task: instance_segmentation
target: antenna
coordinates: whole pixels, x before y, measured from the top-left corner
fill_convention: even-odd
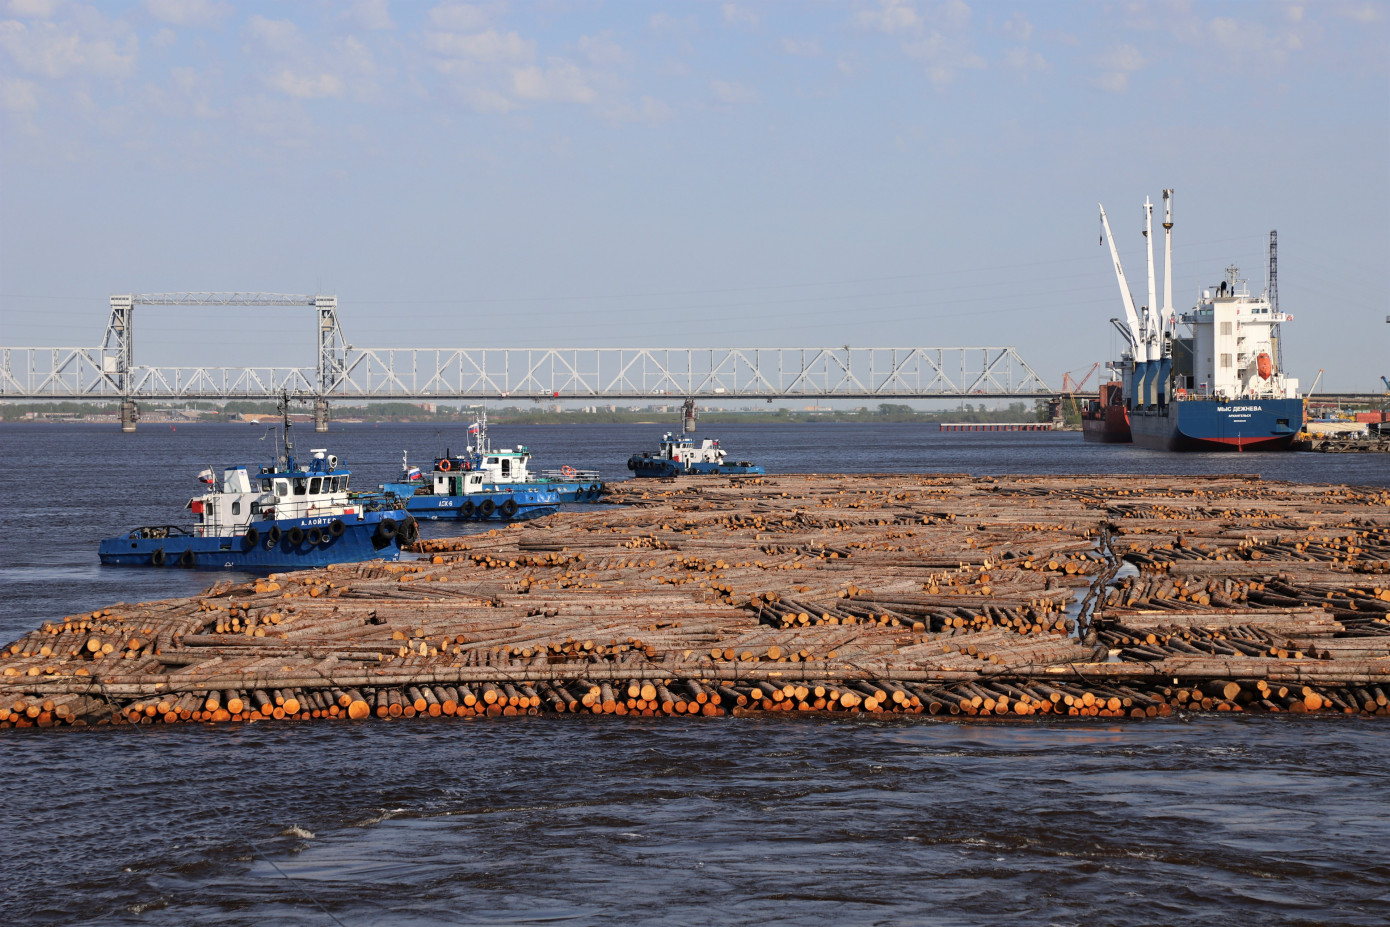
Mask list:
[[[1277,230],[1271,230],[1269,241],[1268,272],[1268,299],[1272,318],[1277,320],[1279,316],[1277,279]],[[1276,321],[1273,327],[1273,342],[1276,370],[1283,373],[1281,325]]]

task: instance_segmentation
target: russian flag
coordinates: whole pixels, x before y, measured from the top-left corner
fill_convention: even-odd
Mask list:
[[[411,466],[407,472],[407,480],[417,480],[422,478],[422,472],[418,466]]]
[[[479,433],[480,429],[480,423],[475,422],[469,426],[468,431],[469,434],[475,434]]]
[[[198,478],[202,483],[211,484],[215,482],[215,477],[213,471],[210,469],[205,469],[198,474]]]

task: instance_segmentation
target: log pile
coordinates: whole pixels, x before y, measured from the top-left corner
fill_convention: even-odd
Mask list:
[[[559,515],[478,535],[421,541],[415,562],[353,564],[213,586],[194,598],[113,606],[49,622],[0,650],[0,727],[549,714],[723,715],[770,711],[1155,717],[1179,711],[1390,713],[1390,491],[1366,488],[1278,483],[1251,477],[1201,478],[974,477],[930,474],[637,481],[614,486],[615,508]]]

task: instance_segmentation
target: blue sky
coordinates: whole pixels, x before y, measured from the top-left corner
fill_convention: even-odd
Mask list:
[[[1386,268],[1390,245],[1390,6],[1380,2],[768,3],[552,2],[510,3],[298,2],[3,0],[0,4],[0,344],[97,345],[110,293],[233,289],[338,294],[348,340],[371,346],[1014,346],[1050,384],[1113,354],[1119,299],[1106,251],[1098,245],[1097,201],[1106,204],[1132,281],[1143,286],[1140,203],[1175,187],[1175,306],[1183,309],[1233,261],[1262,290],[1269,230],[1278,229],[1286,365],[1306,384],[1324,367],[1323,390],[1376,390],[1390,363]],[[139,319],[136,362],[313,363],[313,321],[308,311],[147,309]]]

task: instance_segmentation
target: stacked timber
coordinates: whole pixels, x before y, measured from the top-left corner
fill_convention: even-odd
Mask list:
[[[0,727],[556,714],[721,715],[774,711],[1000,716],[1156,717],[1178,711],[1390,713],[1390,493],[1375,489],[1278,483],[1242,476],[1220,478],[1130,477],[1124,483],[1083,477],[983,477],[925,474],[773,477],[635,482],[614,486],[615,508],[556,516],[478,535],[421,541],[413,562],[349,564],[211,587],[193,598],[109,607],[48,622],[0,650]]]

